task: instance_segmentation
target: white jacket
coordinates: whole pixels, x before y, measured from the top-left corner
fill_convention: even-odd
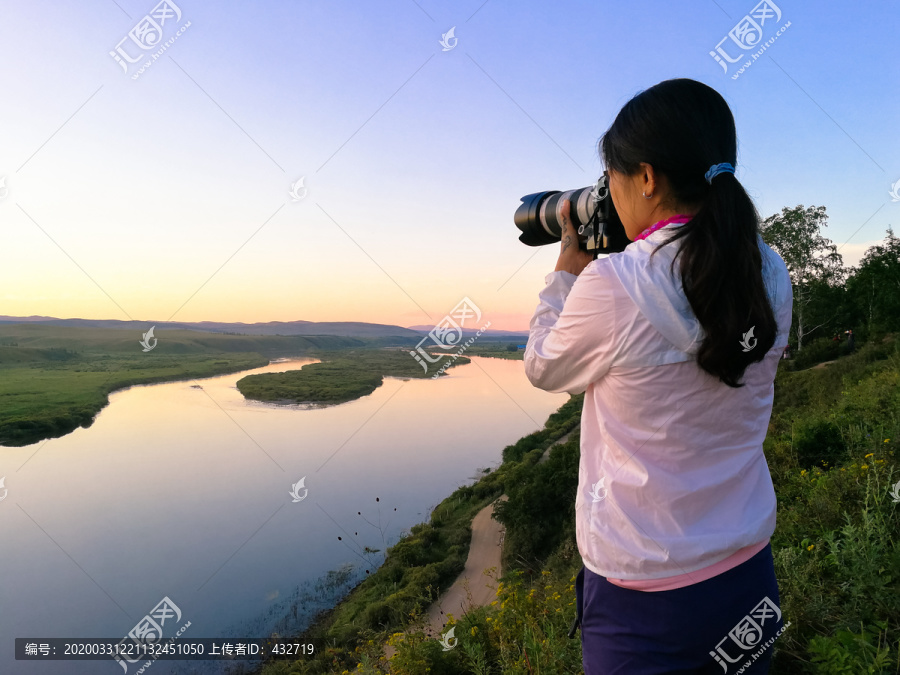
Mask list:
[[[596,574],[625,580],[656,579],[692,572],[723,560],[737,550],[766,540],[775,530],[776,499],[762,447],[772,409],[775,373],[791,326],[792,290],[785,262],[759,238],[765,283],[778,325],[775,344],[762,361],[747,367],[741,388],[731,388],[699,368],[694,358],[704,333],[682,291],[678,263],[672,276],[668,268],[681,241],[662,247],[650,262],[649,253],[679,224],[670,224],[619,252],[591,262],[578,277],[566,272],[549,273],[530,327],[530,334],[524,357],[527,377],[535,386],[552,392],[586,393],[581,424],[581,452],[578,489],[575,502],[577,543],[585,566]],[[743,349],[735,339],[735,351]]]

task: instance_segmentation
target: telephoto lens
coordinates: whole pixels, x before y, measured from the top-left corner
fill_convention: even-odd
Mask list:
[[[565,198],[570,201],[570,219],[579,234],[579,247],[594,254],[595,259],[598,255],[622,251],[630,243],[614,207],[608,188],[608,178],[605,173],[595,185],[568,191],[545,191],[524,196],[514,215],[515,224],[521,232],[519,240],[528,246],[539,246],[560,242],[562,230],[561,208]]]

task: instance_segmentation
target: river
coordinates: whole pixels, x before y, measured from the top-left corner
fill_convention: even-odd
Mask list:
[[[477,468],[499,466],[502,448],[538,428],[569,397],[537,390],[528,383],[520,361],[472,357],[472,363],[454,368],[438,380],[387,379],[372,395],[342,405],[312,409],[245,401],[234,385],[244,374],[295,370],[313,359],[282,360],[254,370],[206,379],[134,387],[114,393],[91,427],[23,448],[0,447],[0,471],[7,493],[0,506],[0,673],[43,675],[122,674],[122,667],[111,661],[46,661],[39,663],[14,660],[14,638],[122,638],[167,597],[172,605],[164,635],[190,622],[182,637],[261,637],[287,612],[313,612],[315,601],[302,597],[331,570],[353,568],[353,579],[383,561],[383,551],[461,484],[472,484]],[[159,675],[184,671],[182,662],[158,661],[147,672]],[[382,552],[364,554],[366,546]],[[319,592],[319,603],[331,602]]]

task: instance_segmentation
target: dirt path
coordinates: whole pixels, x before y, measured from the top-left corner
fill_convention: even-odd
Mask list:
[[[505,528],[492,517],[495,502],[483,508],[472,521],[472,538],[464,570],[454,582],[428,610],[423,632],[430,637],[440,640],[449,612],[457,622],[469,609],[487,605],[496,598],[496,580],[502,576],[501,555]],[[565,443],[572,436],[570,432],[556,440],[542,455],[539,462],[547,461],[552,447]],[[383,655],[389,660],[396,650],[386,644]],[[496,568],[490,576],[484,573],[491,568]],[[506,500],[508,495],[502,494],[497,501]],[[418,626],[411,626],[407,630],[422,629]]]
[[[836,362],[836,358],[835,360],[825,361],[813,366],[807,368],[794,371],[792,372],[805,372],[806,370],[817,369],[825,369],[828,365]]]
[[[439,640],[449,613],[458,621],[468,609],[489,604],[496,596],[495,580],[502,576],[501,565],[501,555],[504,532],[503,526],[492,518],[494,502],[478,512],[472,522],[472,539],[464,569],[454,582],[429,609],[424,629],[425,634]],[[397,650],[386,644],[384,652],[385,658],[390,659]],[[490,577],[484,573],[492,567],[496,569]],[[499,497],[497,501],[505,501],[508,496],[504,494]],[[406,630],[416,630],[419,626],[413,626]]]
[[[574,430],[567,433],[555,441],[542,455],[538,462],[538,463],[542,463],[546,461],[549,457],[551,451],[553,447],[566,443],[569,439]]]
[[[457,622],[469,608],[487,605],[496,598],[496,579],[502,576],[501,563],[501,556],[504,528],[500,523],[492,518],[494,503],[481,509],[472,522],[472,537],[468,557],[463,571],[447,591],[429,608],[426,634],[440,636],[447,619],[446,614],[451,613]],[[494,567],[493,578],[484,573]],[[505,501],[508,497],[504,494],[496,501]]]

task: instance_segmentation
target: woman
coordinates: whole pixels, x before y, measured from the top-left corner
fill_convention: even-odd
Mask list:
[[[736,142],[733,116],[724,99],[713,89],[694,80],[678,79],[660,83],[627,102],[600,143],[613,201],[631,243],[623,252],[596,260],[578,248],[577,235],[568,218],[569,203],[562,205],[565,229],[556,270],[547,276],[524,355],[527,376],[534,385],[552,392],[584,393],[575,536],[584,565],[575,583],[586,675],[628,675],[716,673],[767,672],[774,639],[783,626],[769,540],[775,528],[776,499],[762,447],[771,413],[775,374],[791,326],[792,292],[785,262],[759,238],[757,210],[735,176]]]

